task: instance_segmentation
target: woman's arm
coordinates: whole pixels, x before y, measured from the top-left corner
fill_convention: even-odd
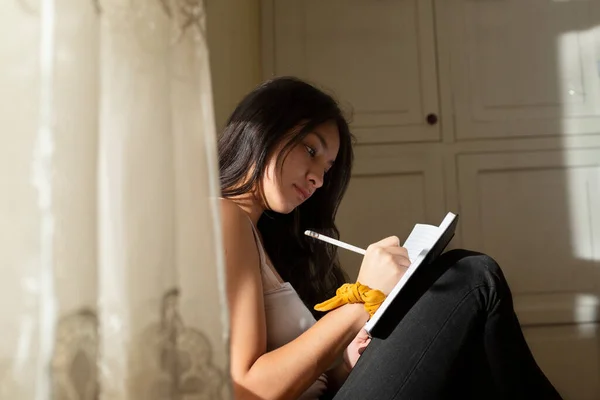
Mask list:
[[[234,384],[236,399],[285,399],[296,398],[308,388],[327,369],[349,344],[367,320],[368,315],[362,304],[345,305],[328,313],[297,339],[271,352],[266,353],[266,328],[259,257],[251,226],[245,214],[234,204],[228,201],[222,201],[223,232],[226,266],[227,286],[231,331],[230,351],[231,355],[231,374]]]

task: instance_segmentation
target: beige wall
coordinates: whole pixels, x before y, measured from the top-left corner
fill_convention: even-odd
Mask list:
[[[243,96],[261,81],[261,47],[260,24],[260,0],[207,0],[207,33],[210,52],[210,59],[214,97],[215,117],[218,133],[223,129],[226,119]]]

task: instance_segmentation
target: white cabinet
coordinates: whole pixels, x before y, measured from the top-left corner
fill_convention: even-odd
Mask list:
[[[600,331],[598,324],[579,324],[577,325],[562,325],[538,327],[534,326],[524,328],[524,334],[527,341],[537,362],[542,366],[547,377],[555,386],[564,399],[587,400],[599,400],[600,382],[597,374],[600,369],[598,357],[600,350],[598,344],[598,338]]]
[[[338,213],[337,222],[338,228],[346,241],[366,248],[370,244],[387,236],[396,235],[401,238],[408,236],[415,223],[439,223],[445,215],[443,167],[442,159],[436,153],[419,151],[405,151],[399,144],[394,146],[360,147],[356,150],[356,160],[351,181],[347,193]],[[362,256],[346,251],[340,251],[340,259],[350,276],[356,277]]]
[[[525,313],[522,323],[579,323],[596,321],[598,307],[583,312],[583,304],[567,315],[561,311],[572,307],[577,298],[597,293],[598,261],[600,249],[600,148],[485,154],[458,155],[459,186],[463,188],[459,193],[461,208],[461,230],[464,247],[479,249],[494,256],[501,264],[519,305]],[[544,296],[546,317],[537,316],[527,309],[540,308],[536,297]]]
[[[451,76],[456,122],[456,138],[461,139],[475,139],[598,133],[600,124],[600,3],[596,0],[566,1],[532,0],[452,0],[437,2],[444,38],[451,49]]]
[[[364,0],[272,0],[263,2],[263,70],[265,78],[275,75],[295,75],[314,82],[344,101],[353,120],[354,132],[362,143],[370,143],[439,140],[439,124],[430,125],[427,121],[428,114],[438,115],[439,111],[436,77],[436,62],[434,50],[432,1],[374,1],[367,5]]]
[[[461,214],[454,246],[484,251],[500,261],[514,295],[516,310],[537,361],[566,399],[600,399],[600,351],[598,329],[600,310],[600,0],[555,1],[545,0],[334,0],[323,1],[263,0],[263,76],[295,75],[323,86],[353,109],[352,131],[357,135],[356,162],[350,187],[337,217],[342,239],[362,247],[391,234],[406,237],[415,222],[438,223],[448,210]],[[353,278],[361,262],[359,256],[341,251],[341,259]],[[429,113],[441,117],[434,125],[427,122]]]

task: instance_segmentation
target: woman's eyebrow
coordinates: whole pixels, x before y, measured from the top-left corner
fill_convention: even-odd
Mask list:
[[[327,150],[328,148],[328,146],[324,138],[320,133],[316,131],[312,131],[311,133],[313,133],[319,140],[324,149]]]
[[[318,138],[321,144],[326,151],[327,151],[328,147],[326,142],[324,138],[319,132],[315,131],[314,131],[310,133],[312,133]],[[329,160],[328,163],[331,168],[334,164],[334,160]]]

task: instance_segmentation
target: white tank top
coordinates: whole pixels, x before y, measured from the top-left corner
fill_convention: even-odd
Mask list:
[[[268,265],[266,256],[257,231],[253,224],[251,223],[259,253],[261,273],[263,288],[267,335],[267,351],[271,351],[280,347],[295,339],[317,322],[310,311],[304,304],[289,282],[281,283],[278,278]],[[327,377],[323,373],[299,399],[306,400],[317,400],[326,391],[327,383]]]

